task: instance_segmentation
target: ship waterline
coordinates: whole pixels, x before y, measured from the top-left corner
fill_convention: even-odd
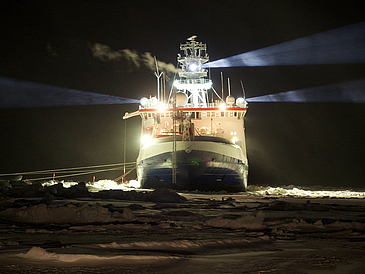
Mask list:
[[[171,151],[173,146],[173,141],[162,142],[141,149],[140,154],[137,160],[137,174],[142,188],[155,188],[164,187],[176,189],[192,190],[213,191],[225,190],[228,191],[244,191],[247,184],[247,164],[242,161],[244,157],[241,148],[227,140],[219,139],[219,142],[209,141],[204,140],[186,141],[176,141],[176,182],[172,182],[172,170],[174,165]]]

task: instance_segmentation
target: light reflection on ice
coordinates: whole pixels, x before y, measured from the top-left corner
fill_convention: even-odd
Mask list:
[[[59,262],[68,263],[77,263],[88,264],[92,263],[103,262],[121,264],[129,264],[145,262],[145,263],[152,262],[156,262],[160,260],[173,259],[175,260],[180,258],[169,256],[160,256],[126,255],[108,256],[104,256],[84,254],[63,254],[51,253],[40,247],[35,246],[30,249],[27,253],[18,254],[17,256],[24,259],[31,260],[35,260],[50,261],[55,263]]]
[[[57,181],[51,180],[53,181],[48,181],[44,183],[42,183],[42,186],[47,186],[47,187],[60,183],[64,184],[63,185],[63,187],[68,188],[72,187],[73,186],[78,184],[78,182],[68,181],[66,182],[62,180],[63,181]]]
[[[266,195],[292,196],[299,197],[306,197],[319,198],[323,197],[350,198],[365,198],[365,192],[360,191],[344,190],[306,190],[295,187],[290,188],[272,187],[267,187],[266,189],[254,191],[255,194]]]
[[[116,182],[112,180],[104,179],[105,180],[101,180],[93,182],[87,182],[86,185],[90,192],[96,192],[104,190],[126,190],[135,189],[140,187],[140,182],[135,180],[132,180],[120,183]],[[42,186],[47,186],[47,187],[60,183],[62,183],[64,188],[69,188],[78,184],[78,182],[66,181],[68,182],[62,181],[52,181],[54,180],[43,183]]]
[[[91,192],[97,192],[103,190],[128,190],[132,188],[135,188],[133,184],[129,181],[120,183],[118,183],[112,180],[110,180],[104,179],[106,180],[101,180],[87,183],[86,186],[89,190]]]
[[[319,186],[313,187],[308,187],[308,189],[303,189],[299,187],[290,186],[286,187],[270,187],[248,186],[248,193],[258,195],[274,195],[285,196],[306,197],[319,198],[323,197],[344,198],[365,198],[365,191],[343,190],[321,190]],[[132,180],[120,183],[116,182],[113,180],[103,179],[105,180],[101,180],[93,182],[87,182],[86,186],[90,192],[98,192],[104,190],[127,190],[136,189],[140,188],[140,181]],[[78,182],[66,181],[49,181],[42,184],[44,186],[51,186],[59,183],[63,183],[63,187],[68,188],[74,186],[78,184]]]

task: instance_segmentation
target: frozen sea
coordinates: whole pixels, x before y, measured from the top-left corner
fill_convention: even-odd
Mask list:
[[[365,193],[359,190],[347,189],[334,189],[319,187],[303,188],[296,186],[269,187],[253,186],[243,193],[231,193],[177,192],[170,190],[135,190],[132,185],[121,185],[105,180],[80,187],[74,182],[63,182],[63,189],[56,181],[42,184],[40,193],[32,197],[27,186],[14,186],[27,197],[13,197],[6,194],[15,192],[3,190],[0,202],[0,273],[364,273],[365,239]]]

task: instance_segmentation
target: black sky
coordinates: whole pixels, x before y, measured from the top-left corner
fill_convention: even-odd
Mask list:
[[[143,67],[139,69],[119,60],[104,62],[93,57],[89,46],[97,43],[106,45],[113,50],[130,49],[140,53],[149,52],[163,62],[175,64],[180,44],[192,35],[198,35],[198,40],[207,43],[210,59],[214,60],[269,46],[363,21],[362,1],[132,1],[0,1],[1,24],[0,61],[0,76],[63,87],[138,99],[155,93],[155,78],[151,70]],[[247,114],[246,127],[248,154],[250,166],[249,184],[277,184],[345,186],[363,186],[365,145],[364,137],[364,122],[365,106],[361,104],[251,103]],[[109,105],[105,106],[86,106],[0,110],[1,136],[0,149],[2,157],[0,173],[5,173],[123,162],[124,122],[121,118],[125,111],[133,111],[137,105]],[[239,80],[243,80],[248,97],[352,80],[363,77],[365,73],[364,65],[343,65],[330,65],[279,67],[233,68],[222,70],[225,76],[231,79],[233,94],[240,94]],[[128,161],[134,161],[138,153],[138,117],[128,121]],[[211,71],[216,90],[220,88],[219,77],[221,69]],[[120,174],[116,172],[101,177],[115,177]]]

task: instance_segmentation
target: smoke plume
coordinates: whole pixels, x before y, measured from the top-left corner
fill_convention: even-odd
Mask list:
[[[109,46],[103,44],[97,43],[89,46],[94,58],[97,58],[103,61],[113,61],[111,60],[120,61],[124,60],[127,61],[129,65],[136,68],[140,68],[144,67],[152,71],[156,70],[155,62],[154,58],[151,53],[147,52],[140,54],[133,50],[128,49],[124,49],[116,51],[112,50]],[[156,60],[158,65],[159,70],[166,72],[167,74],[171,73],[175,73],[179,71],[172,63],[168,64],[164,62]]]

